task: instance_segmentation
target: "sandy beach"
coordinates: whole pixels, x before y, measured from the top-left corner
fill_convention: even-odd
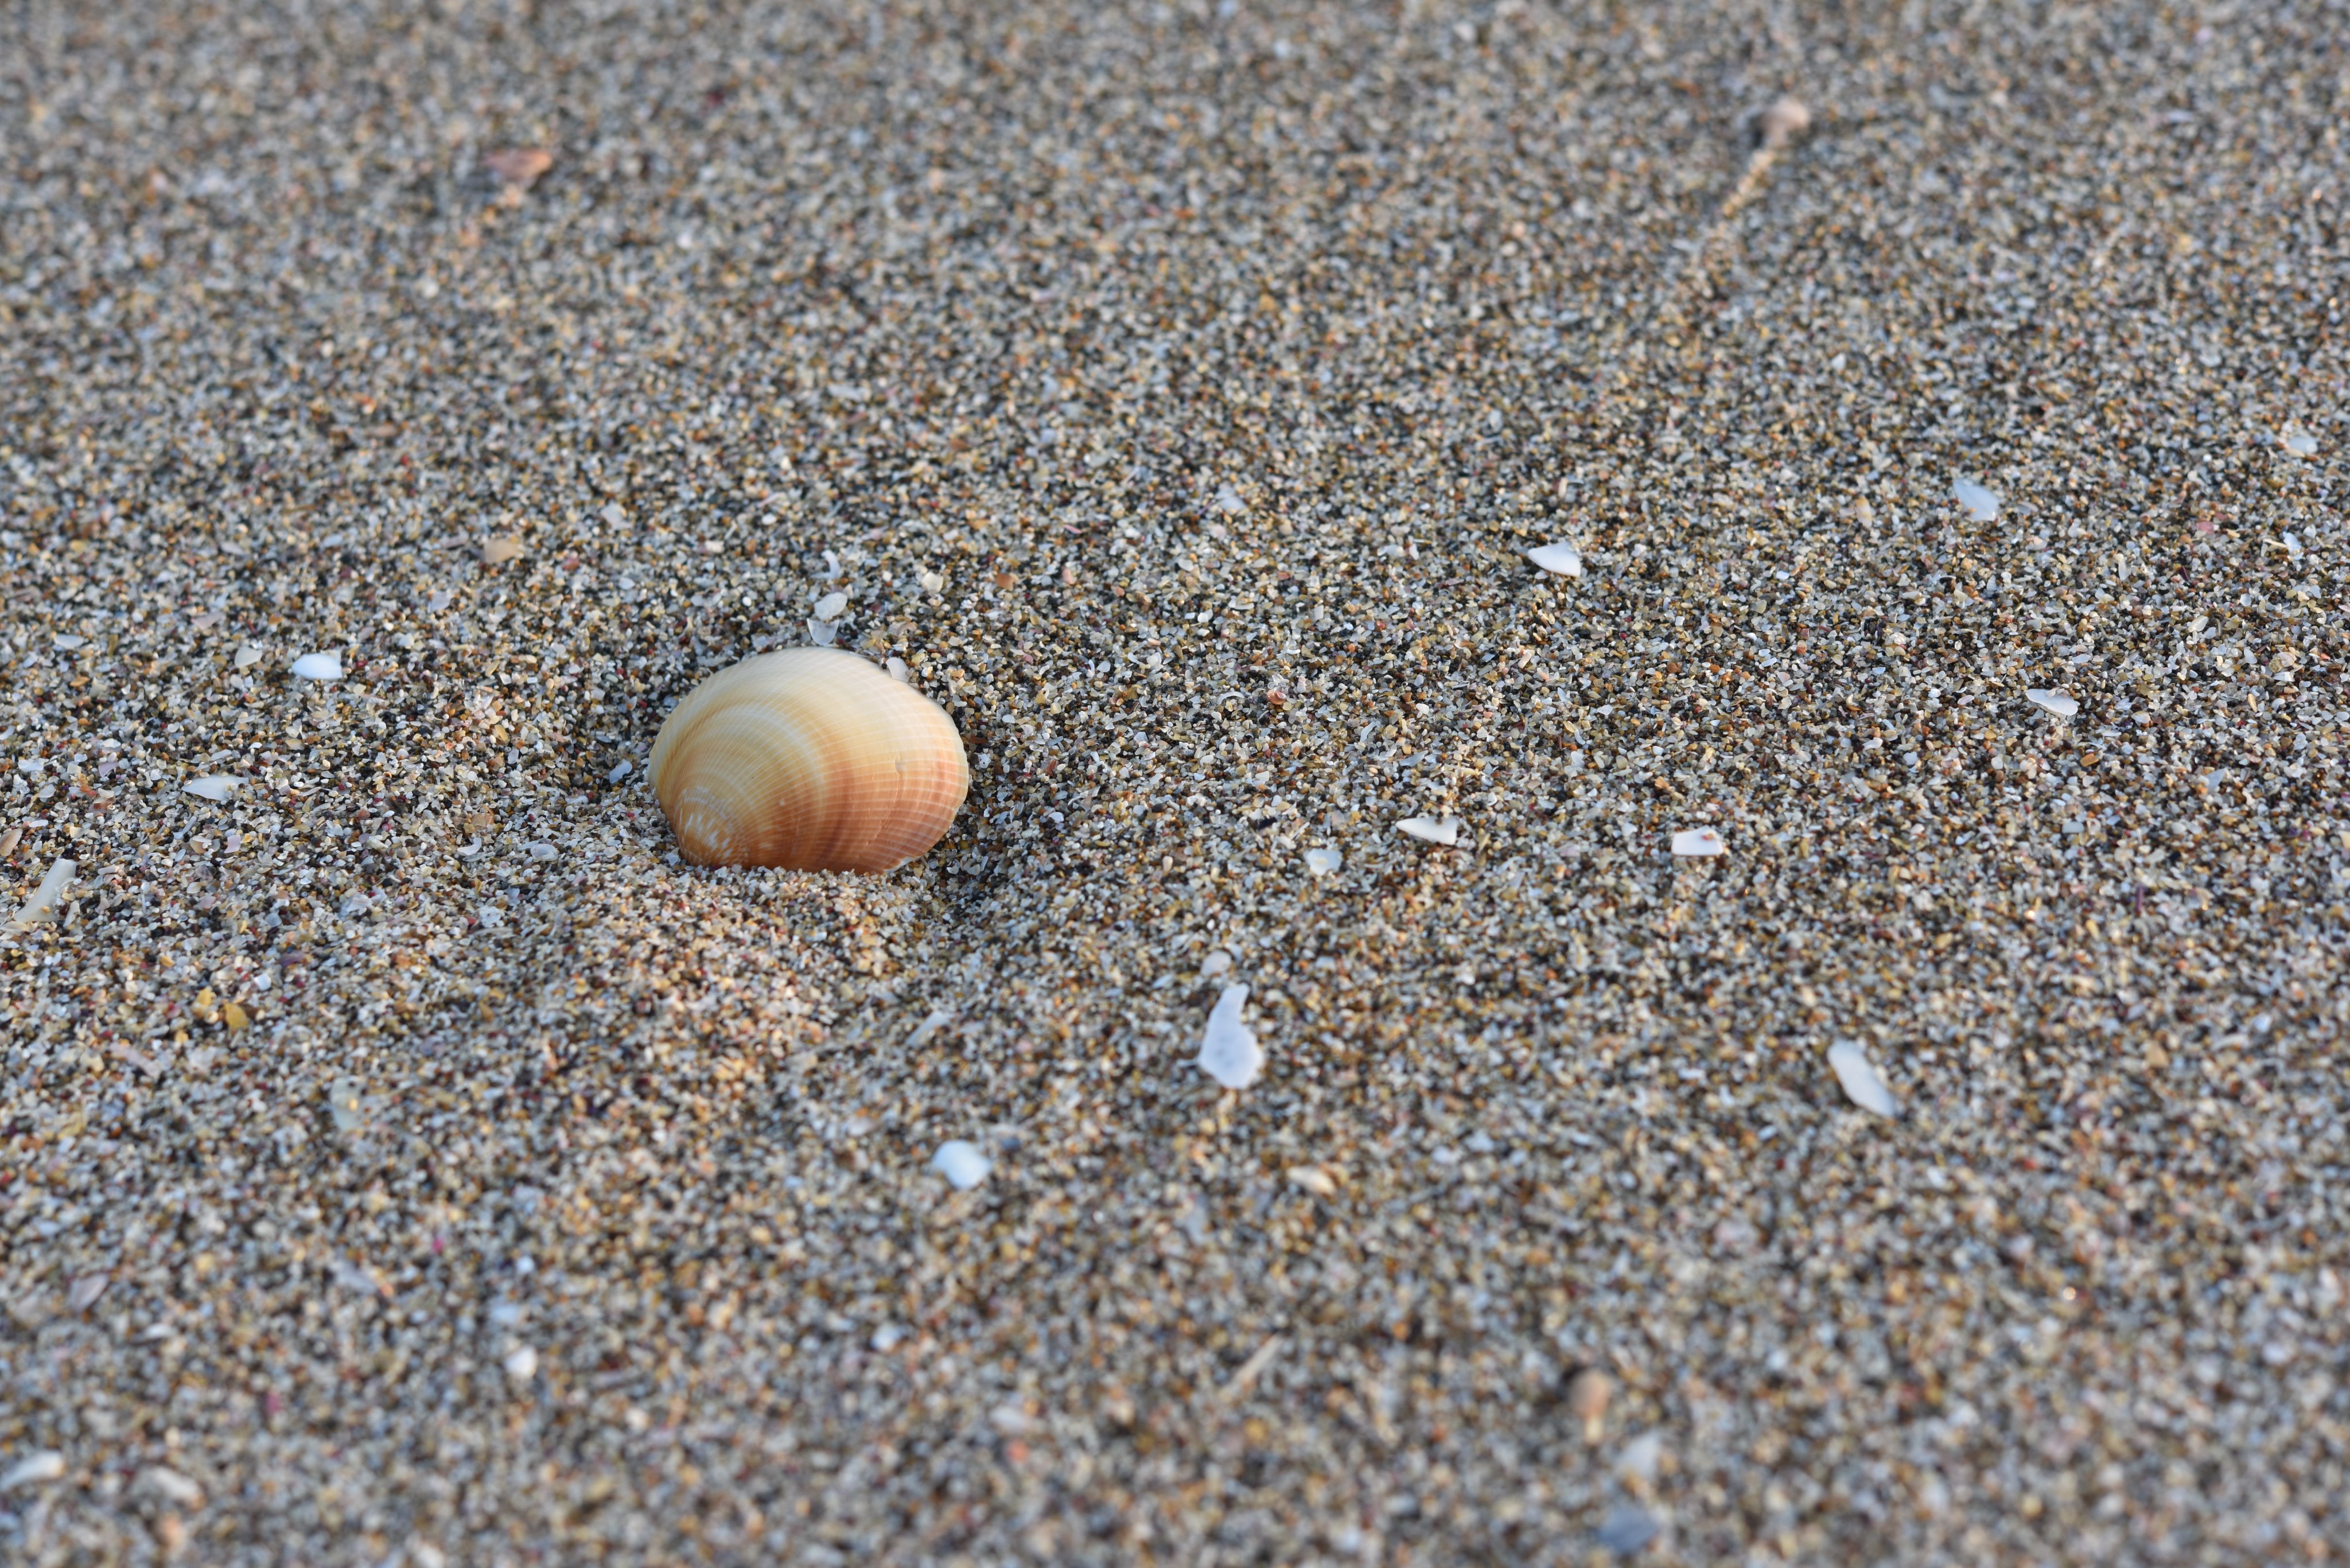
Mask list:
[[[1144,5],[63,6],[35,0],[0,29],[0,1561],[29,1564],[1116,1563],[2319,1563],[2350,1552],[2350,1110],[2345,683],[2345,29],[2323,8]],[[698,681],[754,652],[815,643],[890,665],[954,720],[972,784],[943,842],[890,873],[713,870],[684,863],[645,773],[661,719]]]

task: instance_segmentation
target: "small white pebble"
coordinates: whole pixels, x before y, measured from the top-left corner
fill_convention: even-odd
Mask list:
[[[1254,1035],[1242,1019],[1251,988],[1243,984],[1226,986],[1210,1015],[1198,1061],[1200,1067],[1226,1088],[1236,1090],[1247,1088],[1257,1077],[1265,1059]]]
[[[1722,856],[1726,851],[1726,844],[1718,831],[1711,827],[1699,827],[1676,831],[1671,837],[1671,852],[1675,857],[1708,857]]]
[[[1995,520],[2000,511],[2001,498],[1997,493],[1970,480],[1960,479],[1954,482],[1951,493],[1952,498],[1967,510],[1974,522],[1986,523]]]
[[[2078,703],[2074,698],[2060,691],[2050,689],[2028,689],[2025,695],[2033,704],[2057,717],[2070,718],[2078,713]]]
[[[943,572],[925,570],[918,573],[918,583],[925,594],[937,595],[943,592],[947,579]]]
[[[538,1354],[533,1346],[521,1345],[509,1352],[503,1359],[503,1366],[509,1377],[518,1383],[526,1382],[536,1375],[539,1365]]]
[[[1864,1049],[1853,1041],[1839,1041],[1829,1047],[1827,1060],[1847,1096],[1856,1105],[1877,1115],[1890,1117],[1899,1115],[1897,1100]]]
[[[1306,850],[1305,858],[1309,872],[1317,876],[1325,876],[1336,873],[1343,866],[1343,855],[1335,848],[1316,847]]]
[[[544,841],[535,841],[525,845],[525,853],[530,859],[536,861],[552,861],[557,857],[557,851],[554,843]]]
[[[64,1456],[57,1450],[37,1450],[25,1456],[0,1477],[0,1492],[5,1492],[25,1486],[56,1480],[65,1475],[66,1466]]]
[[[828,621],[839,619],[848,604],[848,596],[845,591],[834,590],[817,598],[813,606],[814,615],[816,619]]]
[[[2304,432],[2295,432],[2285,434],[2282,443],[2287,451],[2298,456],[2306,457],[2314,456],[2318,449],[2318,442],[2314,437]]]
[[[811,641],[815,646],[827,648],[834,645],[837,633],[836,624],[832,621],[810,618],[806,623]]]
[[[942,1143],[931,1162],[931,1168],[939,1171],[957,1190],[970,1190],[986,1179],[992,1168],[992,1162],[974,1144],[958,1139]]]
[[[1420,815],[1402,820],[1397,824],[1398,830],[1422,842],[1449,846],[1457,844],[1461,824],[1459,819],[1450,816],[1440,818]]]
[[[1233,961],[1232,956],[1229,951],[1220,949],[1210,951],[1204,958],[1201,965],[1200,977],[1204,980],[1212,978],[1230,970]]]
[[[907,682],[910,677],[909,667],[901,658],[892,655],[886,660],[886,667],[891,677],[901,682]]]
[[[1339,1189],[1335,1178],[1326,1169],[1318,1166],[1292,1167],[1287,1173],[1287,1179],[1294,1184],[1320,1197],[1328,1198],[1335,1196]]]
[[[331,651],[307,653],[296,659],[291,668],[293,675],[304,680],[323,681],[341,679],[345,673],[338,653]]]
[[[258,645],[249,643],[241,646],[235,657],[234,665],[237,670],[244,670],[260,662],[265,658],[265,650]]]
[[[1582,575],[1584,563],[1580,552],[1569,544],[1558,542],[1531,549],[1525,553],[1529,560],[1545,572],[1577,578]]]
[[[615,765],[607,774],[607,784],[618,784],[629,776],[633,764],[628,761],[622,761]]]
[[[2281,534],[2281,541],[2289,556],[2297,559],[2303,553],[2303,545],[2298,536],[2290,531]]]
[[[1226,483],[1219,488],[1215,504],[1219,510],[1228,515],[1239,515],[1246,511],[1246,503],[1235,487]]]
[[[215,774],[201,776],[187,782],[183,787],[185,793],[213,802],[226,801],[241,782],[236,776]]]
[[[60,650],[70,651],[78,649],[86,645],[88,639],[82,636],[71,634],[57,634],[54,639],[54,646]]]

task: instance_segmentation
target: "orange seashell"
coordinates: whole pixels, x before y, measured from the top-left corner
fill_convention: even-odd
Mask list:
[[[933,701],[871,663],[843,650],[806,648],[754,657],[712,677],[681,701],[655,739],[649,769],[656,797],[675,831],[682,856],[697,864],[873,872],[892,869],[929,849],[947,832],[969,789],[969,771],[962,744],[951,720]]]

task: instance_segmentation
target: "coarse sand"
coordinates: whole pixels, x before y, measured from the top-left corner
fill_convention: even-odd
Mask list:
[[[2344,601],[2348,29],[2330,6],[940,5],[26,4],[0,23],[0,1559],[12,1564],[1131,1563],[2224,1563],[2336,1561],[2350,1549]],[[710,871],[681,864],[643,771],[664,711],[752,650],[816,643],[894,666],[960,726],[973,786],[945,841],[887,875]]]

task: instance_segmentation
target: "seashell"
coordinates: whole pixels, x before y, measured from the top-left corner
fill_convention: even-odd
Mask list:
[[[944,835],[967,794],[970,771],[953,722],[929,699],[878,667],[846,651],[805,648],[752,657],[712,677],[686,696],[662,725],[647,767],[654,791],[687,858],[698,864],[868,872],[891,869],[928,849]]]

